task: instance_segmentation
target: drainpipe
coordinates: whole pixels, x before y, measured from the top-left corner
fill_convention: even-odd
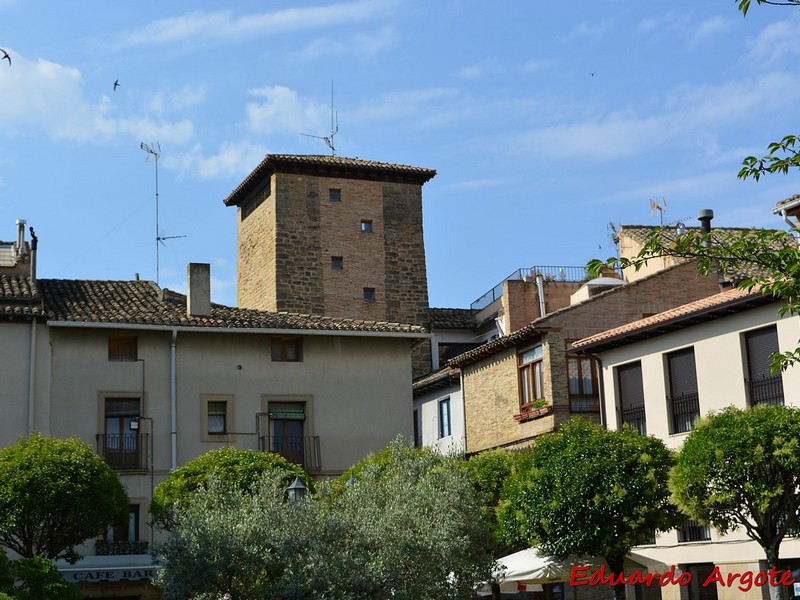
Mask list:
[[[170,348],[170,408],[171,440],[171,470],[177,469],[177,414],[176,405],[177,401],[176,396],[176,340],[178,331],[173,328],[172,333]]]
[[[537,274],[535,279],[536,283],[539,303],[540,317],[544,317],[546,314],[545,303],[543,291],[543,277],[541,274]]]
[[[607,429],[607,418],[605,405],[604,382],[604,371],[602,361],[600,357],[594,354],[598,369],[598,387],[600,406],[600,412],[601,426],[605,429]]]
[[[796,239],[800,236],[800,232],[798,232],[797,225],[790,220],[788,216],[785,208],[780,209],[780,214],[785,223],[789,226],[790,232]]]
[[[28,432],[30,436],[34,433],[35,384],[36,370],[36,334],[37,322],[35,316],[31,316],[30,352],[29,363],[29,387],[28,410]]]

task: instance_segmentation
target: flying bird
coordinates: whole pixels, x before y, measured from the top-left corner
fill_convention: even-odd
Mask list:
[[[113,86],[113,90],[116,91],[116,89],[120,86],[118,78],[114,83]]]
[[[9,63],[10,66],[11,64],[11,58],[10,56],[4,49],[0,48],[0,53],[1,51],[3,55],[1,59],[0,57],[0,60],[7,59]]]

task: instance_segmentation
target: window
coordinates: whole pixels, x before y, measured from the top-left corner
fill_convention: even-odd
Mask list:
[[[227,401],[208,401],[207,417],[208,435],[223,435],[227,433]]]
[[[519,354],[520,401],[522,407],[528,407],[538,400],[544,400],[544,388],[543,355],[542,346],[538,345]]]
[[[294,402],[276,403],[271,402],[268,409],[269,421],[269,434],[266,446],[270,451],[278,454],[289,461],[306,467],[305,452],[304,422],[305,418],[305,403]]]
[[[567,356],[568,378],[570,401],[570,410],[574,412],[599,412],[600,408],[596,372],[595,359],[588,356]]]
[[[132,503],[129,507],[128,519],[125,525],[117,527],[109,527],[104,539],[99,540],[96,544],[96,555],[121,555],[144,554],[148,554],[148,543],[145,541],[140,541],[140,505]]]
[[[669,389],[668,404],[670,408],[672,433],[681,433],[690,431],[695,421],[700,415],[694,351],[692,347],[684,350],[673,352],[667,355],[667,364],[669,380]]]
[[[329,200],[332,202],[340,202],[341,200],[341,189],[332,188],[330,189],[329,190]]]
[[[375,301],[376,297],[375,294],[375,288],[370,288],[366,287],[364,288],[363,289],[363,297],[365,301]]]
[[[370,220],[361,220],[361,232],[364,233],[371,233],[373,232],[373,228],[372,221]]]
[[[233,395],[202,395],[201,400],[201,440],[208,442],[223,442],[234,441],[235,436],[234,399]]]
[[[647,435],[643,385],[641,363],[637,362],[617,367],[617,380],[619,396],[620,420],[622,425],[629,425],[643,435]]]
[[[439,401],[438,405],[439,423],[439,438],[447,437],[451,435],[451,421],[450,402],[450,398],[448,397]]]
[[[106,398],[104,408],[105,432],[102,438],[102,455],[106,462],[114,469],[142,469],[145,465],[139,451],[141,446],[139,438],[140,433],[130,425],[140,417],[140,400],[136,398]]]
[[[108,339],[108,360],[115,362],[126,362],[137,361],[137,336],[121,336],[110,336]]]
[[[746,381],[751,405],[763,404],[784,404],[784,395],[781,372],[772,374],[770,370],[770,355],[778,351],[777,328],[772,326],[744,333],[747,359],[747,377]]]
[[[274,362],[302,362],[302,342],[301,338],[292,337],[288,338],[280,337],[273,337],[271,341],[271,360]]]
[[[334,270],[342,270],[343,268],[343,257],[339,256],[332,256],[331,259],[331,268]]]
[[[702,541],[711,541],[711,536],[709,527],[691,519],[686,519],[678,529],[678,539],[679,543]]]

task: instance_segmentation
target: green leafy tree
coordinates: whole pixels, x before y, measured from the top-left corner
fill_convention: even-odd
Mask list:
[[[51,561],[40,557],[24,558],[10,561],[4,553],[0,553],[0,600],[81,600],[82,596],[77,586],[66,581]]]
[[[216,481],[197,491],[191,502],[178,508],[178,522],[170,539],[155,551],[164,561],[158,578],[166,599],[259,598],[348,600],[352,598],[382,600],[473,599],[477,583],[490,579],[493,560],[485,549],[490,534],[481,517],[481,504],[464,469],[455,458],[410,448],[400,439],[356,467],[352,485],[341,482],[321,484],[317,492],[301,502],[287,501],[283,483],[265,476],[257,494],[247,494]]]
[[[89,446],[76,438],[58,439],[37,435],[21,438],[13,445],[0,450],[0,544],[26,558],[40,557],[48,559],[63,557],[74,563],[79,557],[74,548],[85,540],[103,534],[109,525],[118,525],[126,522],[128,511],[128,497],[118,477]]]
[[[800,0],[756,0],[758,4],[764,4],[778,6],[800,6]],[[746,16],[753,0],[736,0],[739,10]]]
[[[642,435],[629,428],[611,432],[581,419],[572,419],[555,432],[541,436],[530,450],[530,468],[518,472],[506,486],[500,510],[500,525],[508,543],[539,547],[546,554],[558,556],[603,557],[613,573],[623,573],[623,559],[633,547],[653,537],[656,532],[670,529],[676,522],[677,511],[671,502],[667,481],[674,459],[672,452],[656,437]],[[618,597],[624,598],[624,585],[617,585],[614,590]]]
[[[797,531],[800,520],[800,432],[800,409],[781,406],[760,406],[743,410],[731,407],[701,419],[686,439],[679,453],[670,480],[674,500],[683,511],[699,521],[711,525],[723,534],[741,527],[747,535],[762,547],[769,567],[778,567],[780,545],[787,534]],[[780,598],[780,588],[774,587],[769,589],[773,598]]]
[[[175,525],[175,508],[188,503],[196,491],[205,487],[208,481],[213,478],[236,490],[247,491],[258,485],[265,474],[275,475],[280,483],[287,487],[299,476],[308,487],[313,487],[313,482],[300,466],[290,462],[277,454],[240,449],[233,447],[225,447],[199,456],[172,472],[168,478],[155,488],[150,509],[154,523],[167,530],[173,529]]]

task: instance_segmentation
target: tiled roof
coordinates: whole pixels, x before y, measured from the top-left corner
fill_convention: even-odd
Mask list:
[[[212,303],[211,317],[189,317],[186,313],[186,296],[168,290],[162,290],[152,281],[107,281],[40,279],[37,284],[43,300],[48,320],[59,322],[73,322],[205,328],[230,329],[263,329],[403,333],[424,337],[426,333],[423,327],[405,324],[349,319],[235,308]]]
[[[551,330],[540,324],[540,319],[537,320],[522,328],[511,333],[481,345],[471,350],[459,355],[448,361],[448,365],[455,367],[462,367],[471,364],[505,349],[534,338]]]
[[[41,298],[38,289],[30,284],[30,278],[22,275],[0,275],[0,317],[8,318],[25,317],[42,314]]]
[[[429,311],[432,328],[447,329],[473,329],[475,325],[474,317],[479,311],[475,309],[457,308],[430,308]]]
[[[415,380],[412,385],[413,392],[415,396],[419,395],[423,393],[447,387],[454,385],[458,382],[460,375],[459,371],[450,367],[443,368],[428,374]]]
[[[800,201],[800,194],[796,194],[787,198],[777,202],[774,210],[773,208],[773,213],[776,214],[780,213],[781,209],[789,207],[793,207],[797,206]]]
[[[667,246],[677,238],[676,229],[656,226],[632,225],[621,225],[618,236],[624,234],[640,244],[645,244],[652,233],[659,230],[663,246]],[[723,245],[729,244],[741,235],[756,230],[753,228],[712,227],[710,236],[711,242]],[[736,284],[747,278],[762,276],[765,274],[752,264],[740,264],[734,269],[727,269],[725,275],[727,280]],[[795,244],[794,238],[782,229],[767,229],[772,232],[786,234],[785,242]],[[699,232],[702,228],[696,227],[685,227],[685,231]],[[776,240],[772,245],[773,249],[780,249],[782,243]],[[675,257],[675,261],[679,262],[689,260]]]
[[[596,334],[573,343],[573,348],[594,352],[638,341],[752,308],[776,301],[772,296],[762,294],[757,287],[750,291],[738,288],[733,288],[723,292]]]
[[[272,174],[277,172],[288,173],[299,173],[323,176],[386,181],[408,182],[422,185],[436,175],[435,170],[405,165],[328,155],[298,155],[268,154],[262,161],[229,195],[224,201],[227,206],[240,205],[257,186]]]

